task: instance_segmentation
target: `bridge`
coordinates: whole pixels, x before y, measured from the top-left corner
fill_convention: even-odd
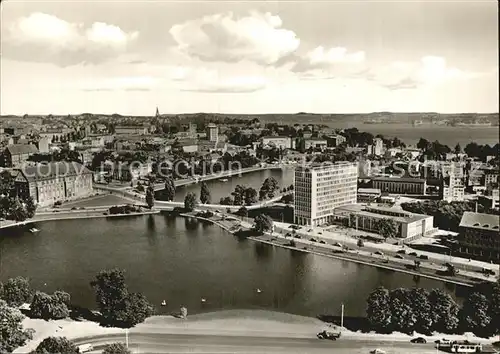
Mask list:
[[[247,168],[224,171],[208,175],[191,177],[190,178],[180,179],[174,181],[175,187],[179,187],[197,183],[210,180],[221,179],[242,175],[247,173],[267,170],[271,170],[282,169],[287,167],[291,167],[290,165],[280,164],[276,164],[274,165],[268,165],[261,167],[251,167]],[[155,191],[164,190],[164,183],[156,183],[154,186]]]

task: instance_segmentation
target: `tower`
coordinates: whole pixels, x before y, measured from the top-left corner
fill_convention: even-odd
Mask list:
[[[160,115],[158,107],[156,107],[156,111],[155,118],[159,119],[160,117]]]

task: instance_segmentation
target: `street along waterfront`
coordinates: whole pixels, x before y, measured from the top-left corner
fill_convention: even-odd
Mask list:
[[[382,285],[388,288],[407,287],[442,288],[453,294],[460,293],[460,287],[422,278],[417,280],[410,275],[265,245],[248,240],[240,240],[217,226],[190,218],[173,217],[166,214],[106,219],[52,221],[34,224],[41,231],[35,235],[22,228],[3,229],[0,239],[0,281],[19,275],[30,278],[34,287],[48,293],[61,288],[70,293],[75,304],[94,308],[94,295],[89,283],[99,270],[117,267],[125,270],[127,281],[132,291],[140,291],[157,306],[158,313],[169,313],[178,310],[181,305],[187,306],[190,313],[239,308],[262,308],[303,315],[339,314],[341,302],[345,304],[346,316],[364,316],[366,296],[376,287]],[[159,305],[164,300],[168,303],[164,308]]]

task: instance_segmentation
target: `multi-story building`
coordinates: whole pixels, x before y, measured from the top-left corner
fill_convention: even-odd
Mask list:
[[[409,194],[424,195],[427,187],[425,179],[415,178],[384,177],[376,177],[372,179],[372,188],[380,189],[382,193],[383,192],[399,194]]]
[[[483,184],[486,188],[487,187],[491,185],[496,185],[498,184],[498,180],[499,172],[498,168],[490,168],[486,169],[487,168],[483,169],[484,173],[483,178]]]
[[[466,257],[496,262],[500,261],[499,215],[486,214],[471,212],[465,212],[462,217],[459,227],[459,235],[457,238],[457,252],[461,255]]]
[[[295,169],[295,186],[294,191],[295,197],[294,202],[295,206],[294,213],[295,224],[317,226],[330,222],[332,220],[334,208],[345,205],[357,203],[357,189],[358,167],[357,163],[345,162],[339,162],[337,163],[330,163],[307,166],[300,166]]]
[[[64,201],[76,199],[88,196],[92,193],[92,181],[93,179],[92,172],[77,162],[55,162],[46,164],[39,164],[14,170],[16,174],[15,181],[16,190],[19,196],[31,196],[36,204],[40,206],[48,206],[58,201]]]
[[[216,142],[218,141],[218,126],[212,123],[209,123],[207,127],[207,136],[209,141]]]
[[[115,134],[118,135],[147,135],[148,133],[148,128],[143,126],[116,126],[115,129]]]
[[[34,154],[38,153],[38,150],[35,145],[29,144],[13,144],[7,146],[2,155],[2,165],[5,167],[14,167],[22,165],[26,163],[29,157]]]
[[[449,202],[454,201],[464,201],[464,192],[465,188],[463,182],[463,176],[464,176],[462,167],[453,163],[452,164],[444,166],[443,167],[442,175],[440,179],[440,197],[441,199]]]
[[[376,202],[381,196],[381,191],[380,189],[368,188],[359,188],[357,192],[357,199],[358,203],[367,203]]]
[[[320,149],[322,150],[326,148],[328,144],[327,145],[327,140],[323,139],[315,138],[309,138],[311,139],[306,139],[304,140],[304,144],[305,150],[307,150],[311,148],[316,149]]]
[[[273,146],[279,149],[279,148],[284,149],[290,149],[291,147],[291,139],[290,137],[282,136],[265,136],[260,139],[261,144],[264,146]]]
[[[368,146],[368,152],[367,150],[368,155],[373,155],[380,156],[384,154],[384,147],[383,140],[380,138],[376,138],[373,140],[373,144]]]
[[[196,138],[197,136],[197,124],[195,123],[189,123],[189,136],[192,138]]]

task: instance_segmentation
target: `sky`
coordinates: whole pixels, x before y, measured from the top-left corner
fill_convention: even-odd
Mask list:
[[[157,106],[161,113],[173,114],[199,112],[242,113],[364,113],[385,111],[458,113],[467,112],[498,112],[499,100],[498,59],[498,11],[496,1],[304,1],[148,1],[98,0],[34,1],[9,0],[1,2],[0,114],[39,114],[118,113],[126,115],[154,115]]]

